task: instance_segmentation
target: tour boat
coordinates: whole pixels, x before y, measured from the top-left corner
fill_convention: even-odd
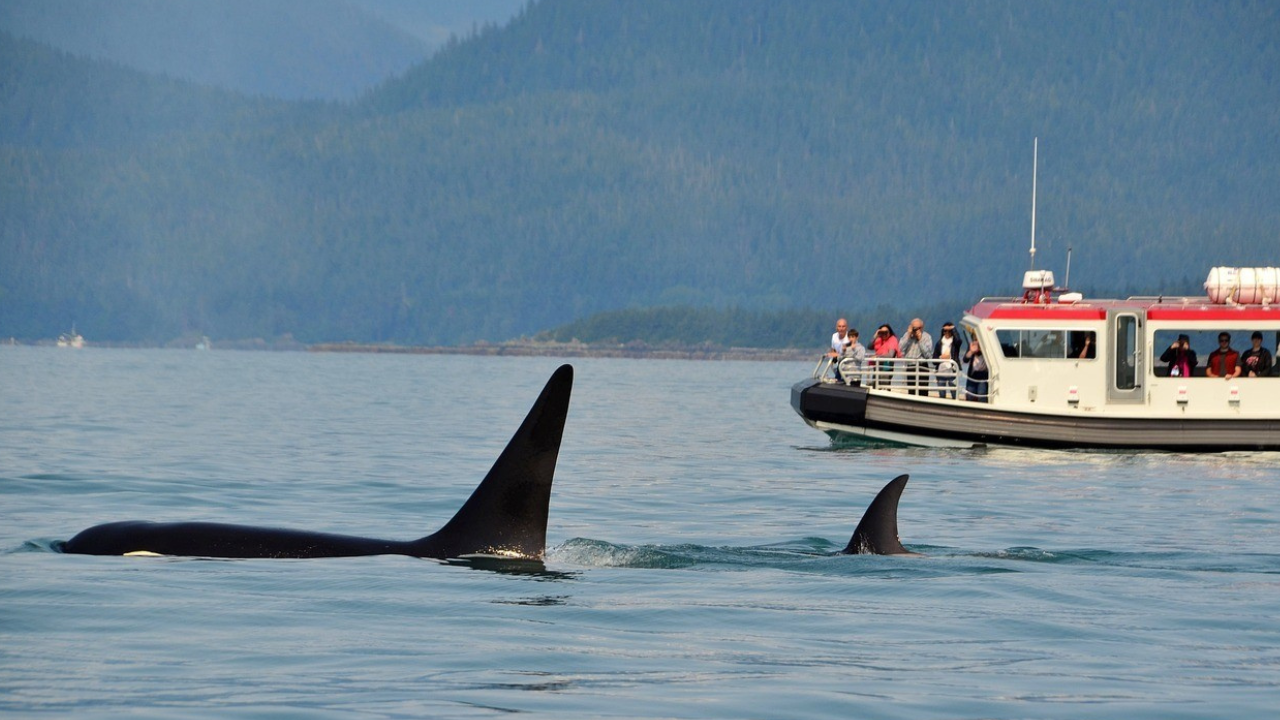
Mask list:
[[[965,393],[972,367],[932,361],[914,367],[909,360],[869,358],[860,368],[851,360],[821,359],[810,378],[792,386],[791,404],[804,420],[837,442],[868,441],[930,446],[967,447],[986,445],[1187,451],[1280,450],[1280,378],[1274,362],[1280,351],[1280,268],[1218,268],[1209,273],[1204,297],[1131,297],[1127,299],[1091,299],[1055,287],[1051,271],[1027,271],[1021,297],[984,298],[966,313],[956,329],[966,348],[977,339],[988,369],[987,385]],[[1252,347],[1255,332],[1272,359],[1272,367],[1257,376],[1209,367],[1210,352],[1218,348],[1220,335],[1230,336],[1227,345],[1242,355]],[[1184,335],[1197,356],[1197,365],[1169,361],[1171,348]]]

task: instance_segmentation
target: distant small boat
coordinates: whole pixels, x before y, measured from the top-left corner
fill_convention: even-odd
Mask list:
[[[83,336],[78,333],[73,325],[72,332],[60,335],[57,341],[57,347],[84,348],[85,342]]]

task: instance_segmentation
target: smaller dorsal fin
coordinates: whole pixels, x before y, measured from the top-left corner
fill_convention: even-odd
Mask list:
[[[900,497],[909,478],[908,474],[903,474],[890,481],[878,494],[866,510],[842,554],[879,554],[883,555],[906,554],[914,554],[904,548],[899,539],[897,523],[897,511]]]

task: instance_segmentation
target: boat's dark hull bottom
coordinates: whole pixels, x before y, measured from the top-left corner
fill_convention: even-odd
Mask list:
[[[913,445],[967,447],[982,445],[1002,445],[1056,448],[1141,449],[1175,451],[1217,451],[1280,450],[1280,420],[1258,419],[1222,419],[1108,418],[1084,415],[1049,415],[996,410],[982,403],[958,402],[931,402],[898,393],[871,392],[864,388],[806,380],[792,386],[791,402],[794,409],[810,424],[838,441],[855,440],[885,441]]]

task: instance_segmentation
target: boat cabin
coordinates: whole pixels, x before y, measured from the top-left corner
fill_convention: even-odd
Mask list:
[[[1056,296],[1038,285],[1052,286],[1052,278],[1028,279],[1023,286],[1032,285],[1021,298],[983,298],[961,320],[968,342],[979,341],[990,372],[987,402],[1009,409],[1094,412],[1105,408],[1105,413],[1164,414],[1174,411],[1183,416],[1274,416],[1280,406],[1280,381],[1274,361],[1280,341],[1280,305],[1276,297],[1273,271],[1271,291],[1244,295],[1212,291],[1208,297],[1133,297],[1122,300],[1092,300],[1075,293]],[[1238,357],[1253,347],[1252,335],[1259,333],[1272,362],[1259,376],[1210,377],[1209,358],[1224,333]],[[1170,350],[1183,337],[1194,354],[1196,363],[1178,362]]]

